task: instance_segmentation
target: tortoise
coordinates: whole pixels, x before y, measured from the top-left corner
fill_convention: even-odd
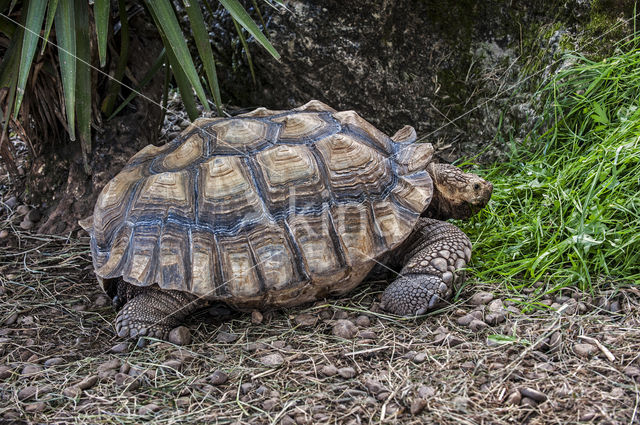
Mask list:
[[[399,315],[420,315],[445,303],[471,257],[471,242],[461,230],[444,220],[468,218],[488,204],[492,191],[492,184],[452,165],[435,163],[433,145],[416,142],[416,130],[406,125],[390,138],[353,111],[337,111],[316,100],[295,109],[282,111],[261,108],[232,118],[198,118],[175,139],[162,146],[147,145],[100,191],[92,216],[79,222],[89,234],[93,264],[98,281],[119,310],[115,329],[120,337],[150,336],[163,339],[191,313],[216,301],[242,311],[298,305],[335,294],[345,294],[364,280],[376,264],[402,268],[398,276],[383,293],[380,305],[384,310]]]

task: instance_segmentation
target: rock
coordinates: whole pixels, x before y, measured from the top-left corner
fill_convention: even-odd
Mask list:
[[[260,362],[267,366],[272,367],[276,367],[281,365],[284,363],[284,359],[282,355],[278,353],[274,353],[262,357],[260,358]]]
[[[484,321],[476,319],[474,319],[469,325],[469,327],[472,331],[477,332],[482,331],[482,330],[487,328],[489,326]]]
[[[469,314],[467,314],[457,319],[457,323],[462,326],[468,326],[473,320],[477,320],[476,319],[473,315]]]
[[[27,400],[33,397],[40,396],[48,393],[51,391],[51,387],[47,385],[43,386],[28,386],[23,388],[19,390],[17,394],[18,400],[23,401]]]
[[[133,391],[139,387],[141,383],[140,380],[124,373],[117,373],[114,378],[117,386],[129,391]]]
[[[41,214],[38,209],[34,208],[35,209],[31,209],[26,215],[26,219],[34,223],[38,222],[41,218]]]
[[[505,403],[508,404],[515,405],[519,405],[521,401],[522,396],[520,392],[521,391],[515,391],[511,393],[510,393],[505,400]]]
[[[453,400],[454,409],[460,412],[467,412],[468,408],[468,405],[470,400],[466,397],[460,396],[456,396]]]
[[[279,423],[281,424],[279,425],[296,425],[296,424],[295,420],[288,415],[284,415],[281,419]]]
[[[375,340],[377,337],[376,333],[370,330],[362,330],[358,332],[358,338],[363,339],[370,339]]]
[[[499,313],[504,311],[505,309],[503,302],[501,299],[493,299],[487,306],[487,310],[491,313]]]
[[[529,407],[533,408],[537,407],[537,405],[536,401],[528,397],[522,397],[521,402],[520,400],[520,405],[524,407]]]
[[[320,369],[320,373],[328,377],[334,376],[338,373],[338,369],[333,365],[325,365]]]
[[[160,406],[154,403],[149,403],[149,404],[139,407],[137,413],[140,415],[146,415],[154,413],[160,410]]]
[[[621,311],[621,306],[619,301],[615,300],[611,302],[609,306],[609,311],[613,313],[617,313]]]
[[[260,311],[256,310],[253,310],[251,314],[251,320],[252,324],[257,325],[261,324],[262,323],[264,319],[263,315]]]
[[[84,304],[76,304],[71,307],[72,312],[73,311],[80,312],[85,311],[87,310],[87,306]]]
[[[19,227],[24,230],[29,230],[33,228],[34,224],[34,223],[29,220],[25,218],[20,222]]]
[[[16,208],[17,204],[17,198],[16,196],[12,196],[5,200],[4,203],[6,208],[13,210]]]
[[[4,229],[0,231],[0,240],[7,238],[9,236],[9,232],[5,229]]]
[[[40,401],[38,402],[30,403],[25,406],[25,411],[29,413],[34,413],[43,411],[46,407],[46,403]]]
[[[313,327],[317,324],[318,318],[318,316],[305,313],[302,313],[295,316],[294,321],[297,325],[305,327]]]
[[[181,370],[183,366],[183,362],[181,360],[177,359],[172,359],[164,362],[160,365],[163,367],[176,370],[176,371],[180,371]]]
[[[359,327],[369,327],[371,323],[370,319],[368,316],[364,315],[359,315],[355,320],[355,324]]]
[[[111,304],[111,300],[106,296],[104,295],[100,295],[95,299],[94,304],[97,307],[103,307],[107,306]]]
[[[97,372],[99,373],[117,369],[121,366],[121,362],[118,358],[114,358],[103,363],[97,367]]]
[[[433,397],[436,393],[435,389],[433,388],[434,387],[421,385],[418,389],[417,393],[420,398],[429,399],[427,398]]]
[[[410,408],[410,412],[412,415],[416,415],[423,411],[426,406],[427,406],[428,402],[426,399],[422,398],[415,398],[411,404]]]
[[[523,397],[527,397],[533,400],[538,403],[542,403],[546,401],[547,400],[547,396],[543,393],[535,389],[528,387],[524,387],[519,390]]]
[[[549,338],[548,347],[548,351],[553,352],[557,351],[560,347],[562,340],[562,335],[560,331],[555,331],[557,332],[552,333],[550,337]]]
[[[354,368],[350,367],[344,367],[338,369],[337,372],[341,377],[348,379],[355,377],[357,373],[356,372]]]
[[[76,386],[82,390],[86,390],[92,388],[98,381],[98,376],[96,375],[91,375],[86,377],[78,383],[74,385]]]
[[[226,383],[228,379],[228,375],[225,373],[219,370],[215,370],[207,379],[210,384],[215,386],[220,385]]]
[[[254,384],[250,382],[246,382],[246,383],[241,384],[240,389],[243,394],[247,394],[248,393],[254,388]]]
[[[380,382],[374,379],[367,379],[364,384],[367,389],[371,394],[375,395],[381,392],[382,391],[388,391]]]
[[[587,358],[591,356],[597,352],[598,350],[596,346],[590,344],[584,343],[578,343],[580,344],[575,344],[573,347],[574,353],[580,357]]]
[[[24,366],[20,374],[24,377],[31,377],[39,374],[43,371],[43,367],[39,365],[35,364],[30,364]]]
[[[336,322],[333,327],[333,335],[345,339],[353,339],[356,335],[358,331],[357,327],[349,320],[340,319]]]
[[[49,367],[61,365],[65,363],[65,361],[63,358],[59,357],[54,357],[49,359],[48,359],[44,362],[44,366],[47,367]]]
[[[333,319],[338,320],[343,320],[348,319],[348,314],[346,311],[342,310],[338,310],[334,312]]]
[[[265,400],[262,404],[262,408],[266,411],[270,411],[274,409],[277,405],[278,404],[278,400],[273,398],[272,398]]]
[[[418,364],[423,362],[426,360],[427,356],[428,355],[424,352],[418,352],[413,358],[413,362]]]
[[[0,365],[0,380],[7,380],[7,378],[11,377],[13,373],[12,370],[9,366],[5,365]]]
[[[494,297],[492,293],[482,291],[476,293],[471,297],[470,302],[473,305],[484,305],[492,301]]]
[[[19,205],[16,209],[16,212],[18,215],[23,216],[27,214],[30,210],[30,209],[27,205],[21,204],[23,205]]]
[[[628,365],[630,366],[625,367],[623,371],[626,376],[633,377],[633,378],[640,377],[640,368],[637,367],[632,365]]]
[[[506,319],[504,313],[500,312],[495,312],[497,313],[491,313],[487,314],[484,321],[488,324],[491,325],[496,325],[505,321]]]
[[[217,342],[229,344],[235,342],[239,337],[239,335],[230,333],[223,331],[219,331],[217,335],[216,336],[216,340]]]
[[[82,391],[79,387],[75,386],[71,386],[66,388],[62,391],[62,394],[66,397],[73,398],[73,399],[77,398],[82,395]]]
[[[111,353],[123,353],[128,351],[129,345],[127,342],[123,342],[121,343],[120,343],[111,347],[110,350]]]
[[[168,339],[172,343],[180,346],[189,345],[191,342],[191,335],[190,331],[187,327],[183,326],[178,326],[170,331]]]

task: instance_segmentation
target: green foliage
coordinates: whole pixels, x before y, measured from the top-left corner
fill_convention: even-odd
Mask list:
[[[580,56],[572,56],[576,64],[557,74],[551,83],[541,90],[542,98],[547,99],[544,111],[548,130],[531,136],[529,147],[515,150],[507,163],[498,164],[484,171],[485,177],[494,183],[494,195],[487,209],[479,214],[466,228],[475,244],[475,268],[481,280],[503,282],[514,290],[541,280],[549,282],[552,288],[574,285],[591,290],[603,280],[619,283],[640,282],[640,272],[640,142],[640,52],[635,41],[622,46],[622,53],[596,63]]]

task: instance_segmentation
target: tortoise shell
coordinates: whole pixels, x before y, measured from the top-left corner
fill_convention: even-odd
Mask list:
[[[91,250],[95,271],[100,280],[122,277],[126,282],[141,286],[157,284],[162,289],[186,291],[207,299],[224,301],[239,308],[251,308],[262,305],[295,305],[331,293],[348,291],[363,279],[381,255],[395,248],[408,237],[419,217],[429,204],[433,193],[433,183],[425,169],[433,154],[432,145],[415,143],[415,131],[408,125],[390,138],[352,111],[338,112],[317,100],[289,111],[273,111],[262,108],[233,118],[198,119],[176,139],[162,146],[148,145],[130,159],[126,166],[103,189],[96,203],[93,216],[80,223],[91,234]]]

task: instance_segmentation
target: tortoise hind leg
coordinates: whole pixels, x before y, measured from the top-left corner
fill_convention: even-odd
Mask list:
[[[135,338],[142,336],[148,336],[166,340],[170,331],[181,324],[185,317],[205,306],[205,302],[194,295],[179,291],[172,291],[149,288],[138,288],[117,315],[115,326],[117,334],[121,337]]]
[[[386,289],[382,296],[381,307],[386,310],[395,314],[406,316],[423,314],[440,305],[452,295],[454,284],[462,280],[462,275],[456,271],[464,268],[471,257],[471,243],[467,236],[455,226],[449,223],[433,219],[422,218],[416,230],[418,233],[416,241],[409,249],[407,256],[408,260],[397,279]]]

